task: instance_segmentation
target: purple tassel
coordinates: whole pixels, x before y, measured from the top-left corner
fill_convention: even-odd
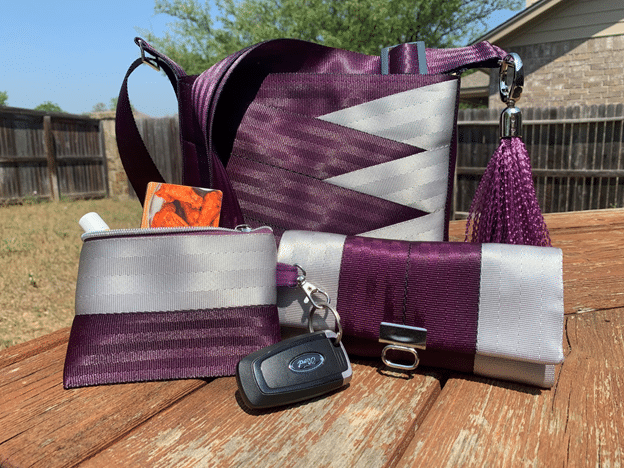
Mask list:
[[[527,150],[521,138],[521,112],[514,104],[520,98],[524,84],[524,76],[522,60],[517,54],[511,53],[501,61],[499,88],[501,100],[507,104],[507,108],[502,112],[500,122],[500,144],[489,162],[481,180],[470,208],[466,228],[466,241],[480,243],[498,243],[543,246],[551,246],[550,236],[539,206],[533,182],[530,160]]]
[[[550,246],[551,240],[538,203],[532,177],[530,158],[521,137],[501,138],[500,145],[488,164],[471,205],[466,228],[466,241],[481,243],[497,243]]]

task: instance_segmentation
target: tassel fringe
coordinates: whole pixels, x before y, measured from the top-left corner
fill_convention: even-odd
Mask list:
[[[502,138],[499,147],[490,160],[477,190],[470,209],[466,227],[466,242],[499,243],[541,246],[551,246],[550,236],[538,203],[532,177],[530,158],[523,141],[518,137]]]

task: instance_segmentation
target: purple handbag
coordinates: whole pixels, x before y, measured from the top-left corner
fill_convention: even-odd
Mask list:
[[[177,64],[137,37],[142,57],[132,64],[122,85],[117,108],[116,132],[120,155],[129,178],[141,201],[148,182],[163,180],[144,146],[133,118],[127,91],[127,78],[144,61],[165,71],[178,97],[184,184],[219,189],[224,193],[221,221],[226,228],[245,223],[255,226],[270,226],[278,237],[286,230],[298,229],[411,240],[447,240],[456,152],[456,123],[460,70],[479,67],[497,67],[505,52],[485,42],[459,49],[426,49],[422,43],[404,44],[383,50],[379,58],[296,40],[278,39],[254,45],[229,56],[198,76],[188,76]]]

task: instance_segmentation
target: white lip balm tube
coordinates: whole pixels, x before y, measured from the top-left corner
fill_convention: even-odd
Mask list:
[[[96,232],[101,231],[109,230],[110,228],[106,223],[96,212],[91,212],[86,214],[79,220],[79,224],[86,233]]]

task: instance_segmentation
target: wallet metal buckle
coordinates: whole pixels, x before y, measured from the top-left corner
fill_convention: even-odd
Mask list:
[[[404,325],[382,322],[380,325],[379,342],[387,344],[382,351],[382,360],[385,365],[392,368],[403,370],[413,370],[417,368],[420,361],[417,350],[426,350],[426,340],[427,330],[423,328],[415,327]],[[414,361],[411,365],[393,362],[387,358],[386,353],[391,350],[409,353],[413,356]]]

